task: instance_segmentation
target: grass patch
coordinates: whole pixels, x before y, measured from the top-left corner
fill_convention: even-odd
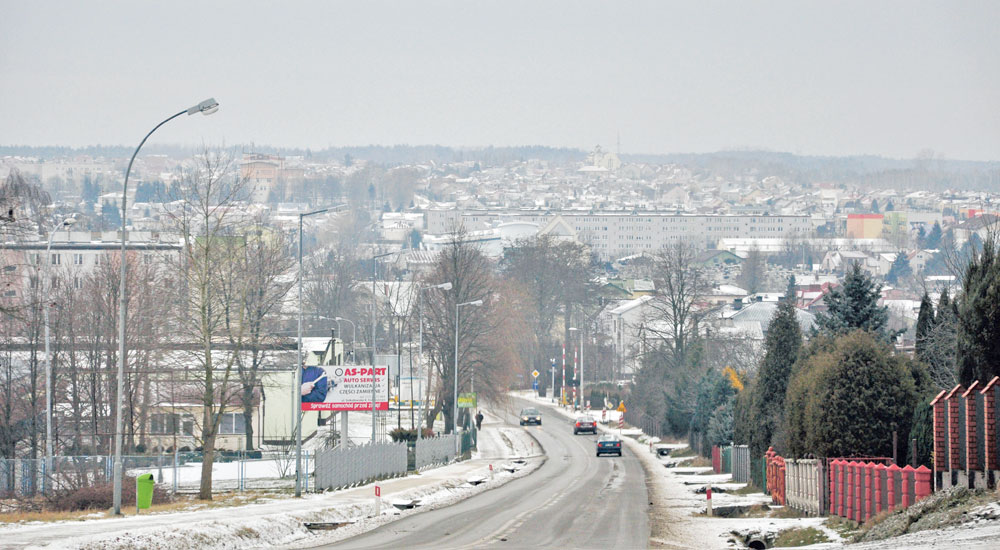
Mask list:
[[[852,540],[860,531],[860,526],[854,521],[838,516],[829,516],[825,522],[826,526],[837,533],[842,538],[845,540]]]
[[[746,495],[758,493],[763,493],[762,489],[753,486],[749,484],[745,486],[733,491],[729,491],[728,490],[729,494],[740,495]]]
[[[179,495],[175,496],[174,501],[166,503],[152,504],[150,508],[141,511],[139,515],[148,515],[158,513],[191,511],[205,509],[221,508],[244,505],[272,499],[279,495],[272,493],[243,492],[245,493],[224,493],[215,495],[212,501],[199,500],[193,496]],[[0,524],[14,524],[24,522],[47,522],[102,519],[114,517],[108,509],[91,509],[78,511],[28,510],[16,510],[0,513]],[[123,516],[131,516],[136,515],[135,506],[123,506],[121,510]]]
[[[712,463],[710,459],[703,457],[699,456],[695,456],[691,458],[680,462],[675,467],[711,467]]]
[[[673,458],[693,457],[696,453],[689,447],[683,447],[685,448],[675,449],[671,450],[670,455]]]
[[[823,531],[813,527],[805,527],[803,528],[794,528],[781,531],[775,539],[773,545],[775,547],[797,547],[829,542],[830,540]]]

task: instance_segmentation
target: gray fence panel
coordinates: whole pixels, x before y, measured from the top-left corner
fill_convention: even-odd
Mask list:
[[[731,457],[732,463],[731,469],[733,482],[748,483],[750,478],[750,454],[748,445],[733,445]]]
[[[431,465],[449,463],[456,455],[456,434],[447,434],[432,438],[425,438],[421,439],[416,442],[416,449],[415,468],[418,470]]]
[[[354,486],[371,480],[395,476],[405,475],[407,471],[407,452],[405,443],[376,443],[355,447],[339,447],[318,452],[315,458],[315,490],[333,489]]]

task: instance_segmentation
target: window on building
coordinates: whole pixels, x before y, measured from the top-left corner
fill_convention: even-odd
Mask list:
[[[73,254],[73,264],[76,265],[83,265],[84,259],[84,258],[83,254],[78,253],[74,253],[76,254]]]
[[[222,416],[219,429],[219,433],[225,435],[245,434],[245,425],[243,413],[238,413],[232,412],[230,413],[224,413]]]
[[[74,288],[78,290],[83,288],[82,280],[79,277],[75,276],[73,280]]]

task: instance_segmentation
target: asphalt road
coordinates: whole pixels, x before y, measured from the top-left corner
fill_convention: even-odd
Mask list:
[[[526,427],[542,446],[548,458],[540,468],[531,474],[448,507],[413,515],[364,534],[322,548],[382,549],[387,548],[425,548],[437,550],[492,547],[497,548],[647,548],[649,539],[648,502],[644,473],[638,459],[626,448],[623,457],[595,456],[596,436],[588,435],[573,436],[571,423],[543,409],[543,425]],[[507,423],[518,426],[516,414],[522,406],[531,405],[515,399],[505,417]]]

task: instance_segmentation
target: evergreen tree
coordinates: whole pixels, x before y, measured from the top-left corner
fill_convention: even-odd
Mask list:
[[[990,238],[985,242],[981,253],[974,256],[966,267],[963,283],[963,293],[958,315],[957,356],[959,382],[966,385],[976,380],[985,383],[1000,374],[1000,259],[995,238]]]
[[[788,381],[802,345],[802,333],[796,314],[797,310],[792,300],[782,300],[769,324],[765,341],[765,354],[761,362],[751,404],[751,420],[749,430],[751,453],[757,456],[762,455],[773,442],[774,435],[782,422]]]
[[[907,260],[905,252],[901,251],[897,253],[897,254],[886,276],[886,281],[892,284],[899,284],[900,279],[904,280],[912,274],[912,271],[908,260]]]
[[[894,210],[894,205],[891,199],[886,203],[885,208],[884,207],[885,212],[889,212]]]
[[[856,330],[832,341],[799,365],[789,384],[787,416],[789,451],[792,456],[802,456],[807,453],[828,457],[841,456],[889,456],[892,451],[892,431],[897,431],[903,441],[907,441],[925,376],[915,372],[913,362],[901,355],[896,355],[887,342],[878,340],[869,332]]]
[[[784,300],[791,301],[795,305],[797,301],[796,288],[796,280],[794,275],[790,275],[788,283],[785,292]]]
[[[929,249],[937,249],[940,247],[943,233],[939,223],[935,221],[935,224],[927,235],[925,242],[924,248]]]
[[[871,212],[876,214],[880,212],[877,199],[873,199],[871,205]]]
[[[915,331],[915,352],[918,359],[925,362],[927,361],[926,350],[927,339],[934,324],[934,308],[928,294],[925,292],[921,299]]]
[[[919,248],[923,249],[927,248],[926,244],[927,234],[926,228],[922,225],[918,227],[916,238],[917,244]]]
[[[880,297],[881,285],[877,283],[868,275],[862,271],[859,264],[854,264],[845,278],[843,285],[832,290],[824,299],[829,310],[817,314],[815,332],[824,332],[832,336],[845,334],[855,329],[859,329],[871,332],[884,339],[889,339],[895,335],[887,332],[888,310],[886,306],[878,306],[877,302]]]

